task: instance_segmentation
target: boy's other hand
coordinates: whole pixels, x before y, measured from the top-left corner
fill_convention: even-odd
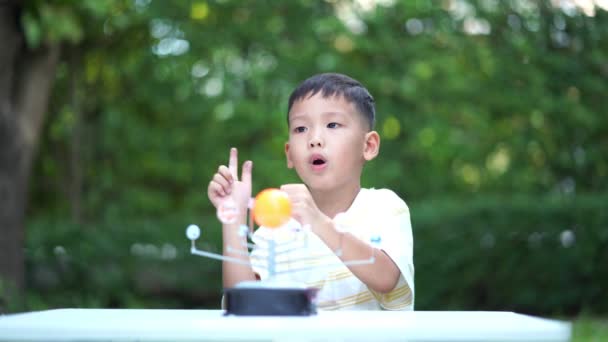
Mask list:
[[[228,168],[224,165],[219,166],[218,170],[214,175],[208,186],[208,196],[215,208],[219,208],[223,204],[231,200],[237,205],[241,214],[245,214],[247,209],[248,202],[251,197],[252,185],[252,161],[243,162],[241,180],[238,179],[238,152],[236,148],[231,148]]]
[[[292,217],[296,220],[303,226],[310,225],[312,230],[315,231],[315,227],[319,226],[320,223],[327,219],[326,215],[321,212],[316,205],[308,188],[303,184],[287,184],[281,186],[280,189],[288,194],[292,207]]]

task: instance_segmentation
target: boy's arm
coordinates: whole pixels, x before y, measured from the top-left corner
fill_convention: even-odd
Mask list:
[[[398,282],[401,272],[398,267],[386,253],[369,245],[352,234],[347,232],[340,232],[337,228],[335,222],[318,209],[308,189],[302,184],[290,184],[281,186],[281,190],[286,191],[292,203],[292,216],[303,225],[309,224],[313,232],[333,251],[343,250],[339,257],[344,262],[367,259],[374,253],[375,259],[373,264],[347,265],[351,272],[356,276],[372,290],[379,293],[387,293],[394,289]]]
[[[384,251],[377,249],[374,251],[374,247],[356,237],[352,234],[347,232],[340,232],[336,227],[334,221],[325,216],[317,224],[313,225],[313,232],[318,235],[331,250],[337,250],[341,249],[342,253],[339,257],[342,261],[347,262],[353,260],[363,260],[368,258],[374,253],[375,257],[374,263],[361,265],[347,265],[351,272],[372,290],[381,293],[387,293],[394,289],[398,282],[401,273],[398,267],[388,255]]]
[[[223,244],[223,255],[241,260],[247,264],[249,261],[248,250],[246,246],[246,236],[240,236],[239,231],[239,226],[246,223],[247,207],[251,194],[251,187],[252,161],[247,161],[243,164],[241,181],[238,180],[238,152],[236,148],[232,148],[230,152],[229,167],[223,165],[219,167],[217,172],[209,184],[208,191],[208,197],[215,207],[219,209],[223,206],[230,205],[234,205],[238,209],[236,222],[229,224],[224,223],[222,228]],[[231,288],[241,281],[256,280],[255,275],[251,266],[234,262],[223,261],[222,267],[223,283],[224,288]]]
[[[248,251],[246,244],[246,236],[240,236],[238,233],[239,225],[235,224],[223,224],[223,255],[241,260],[246,263],[250,262]],[[223,288],[231,288],[240,282],[245,281],[255,281],[256,277],[251,265],[242,264],[224,260],[222,263]],[[242,222],[244,225],[244,220]]]

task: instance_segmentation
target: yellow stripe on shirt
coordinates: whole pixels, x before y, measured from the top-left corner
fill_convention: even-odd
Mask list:
[[[336,272],[330,272],[326,278],[322,280],[313,282],[307,283],[309,286],[316,287],[320,287],[324,285],[325,283],[335,281],[346,279],[351,277],[355,277],[353,273],[350,270],[346,269],[347,270]]]
[[[410,292],[409,294],[404,297],[402,301],[387,303],[382,302],[382,306],[386,309],[393,310],[398,310],[412,305],[412,296]]]
[[[346,297],[335,301],[329,302],[324,302],[319,304],[318,306],[323,309],[328,310],[334,310],[347,307],[352,306],[366,302],[374,299],[372,295],[369,291],[365,291],[367,292],[362,292],[355,295]]]
[[[382,304],[382,308],[386,310],[402,310],[407,308],[411,305],[411,301],[408,301],[408,302],[395,305],[390,305]]]
[[[369,294],[369,291],[365,290],[367,291],[362,291],[352,295],[340,298],[335,300],[335,302],[346,301],[365,295]]]
[[[408,285],[406,284],[388,293],[383,296],[383,301],[386,302],[390,302],[409,293],[411,296],[411,291]]]

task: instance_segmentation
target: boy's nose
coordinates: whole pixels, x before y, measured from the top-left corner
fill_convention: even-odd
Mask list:
[[[322,140],[317,136],[313,136],[310,141],[309,144],[310,147],[322,147]]]

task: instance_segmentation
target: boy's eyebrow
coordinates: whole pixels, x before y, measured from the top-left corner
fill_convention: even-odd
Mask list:
[[[348,113],[340,111],[327,111],[319,113],[322,116],[329,116],[340,115],[344,115],[348,116]],[[308,113],[306,112],[302,112],[298,113],[292,114],[289,117],[289,121],[290,121],[301,118],[302,117],[306,117]]]

